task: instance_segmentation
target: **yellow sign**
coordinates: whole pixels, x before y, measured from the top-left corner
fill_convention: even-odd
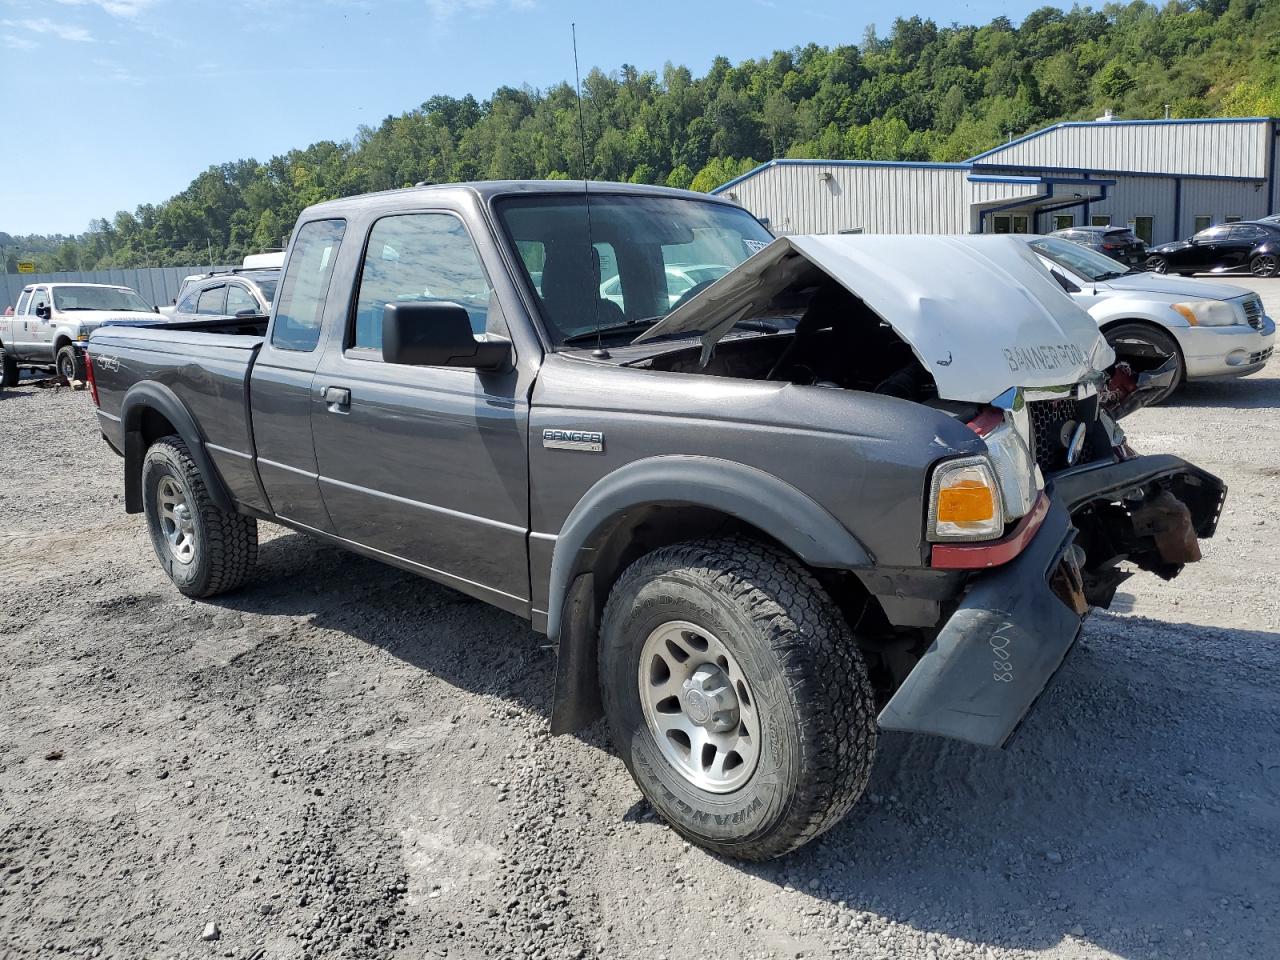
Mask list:
[[[36,272],[34,261],[26,260],[21,260],[17,262],[17,273],[27,274]]]

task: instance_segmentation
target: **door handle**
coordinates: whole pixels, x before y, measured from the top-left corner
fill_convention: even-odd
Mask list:
[[[323,398],[329,412],[349,412],[351,395],[349,389],[332,386],[327,386],[323,392]]]

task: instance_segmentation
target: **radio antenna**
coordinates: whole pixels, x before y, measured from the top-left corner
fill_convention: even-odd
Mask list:
[[[591,355],[601,359],[609,359],[610,353],[603,348],[599,314],[600,300],[597,280],[589,279],[597,277],[589,185],[589,175],[587,165],[586,131],[576,36],[576,22],[571,22],[571,29],[575,74],[575,87],[578,111],[580,148],[580,173],[583,180],[588,246],[587,274],[591,288],[596,336],[596,348]]]

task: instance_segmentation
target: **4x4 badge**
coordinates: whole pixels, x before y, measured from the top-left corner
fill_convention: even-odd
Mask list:
[[[602,432],[573,430],[554,428],[544,428],[542,434],[543,448],[573,450],[588,452],[603,452],[604,437]]]

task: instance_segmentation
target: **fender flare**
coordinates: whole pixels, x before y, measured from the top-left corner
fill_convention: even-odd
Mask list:
[[[863,545],[826,509],[791,484],[754,467],[711,457],[670,455],[632,462],[605,476],[592,486],[569,514],[557,538],[551,564],[547,635],[557,646],[557,676],[551,723],[553,734],[580,728],[600,714],[596,667],[597,618],[593,561],[599,548],[631,510],[658,505],[705,507],[739,519],[773,538],[809,566],[850,569],[870,567],[875,562]]]
[[[144,381],[131,386],[123,399],[120,416],[124,431],[125,483],[125,509],[127,513],[142,513],[142,466],[147,447],[142,431],[142,419],[146,410],[153,410],[166,418],[183,441],[200,472],[215,505],[227,512],[236,513],[235,504],[206,449],[203,437],[194,418],[186,406],[168,386],[152,381]]]

